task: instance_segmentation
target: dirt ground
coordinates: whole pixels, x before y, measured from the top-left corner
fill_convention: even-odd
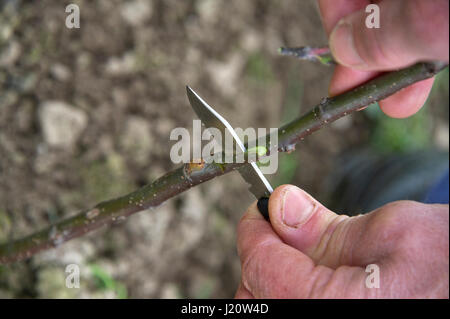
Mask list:
[[[170,160],[170,131],[179,126],[192,130],[192,120],[196,118],[188,103],[184,87],[189,84],[236,127],[277,127],[310,108],[326,96],[332,68],[277,55],[279,46],[322,45],[327,43],[315,1],[217,0],[120,0],[71,1],[81,8],[81,26],[78,30],[65,28],[67,1],[49,0],[32,1],[0,0],[0,241],[6,241],[30,233],[50,223],[146,184],[176,166]],[[53,298],[173,298],[232,297],[239,282],[240,266],[236,251],[236,225],[248,205],[254,200],[238,176],[228,174],[193,189],[167,202],[157,209],[140,212],[122,223],[95,232],[19,263],[0,267],[0,297]],[[316,197],[325,200],[324,181],[334,169],[337,156],[348,149],[367,144],[370,139],[369,118],[362,113],[341,120],[306,139],[293,154],[281,156],[280,173],[270,177],[274,185],[293,183],[302,187]],[[432,100],[427,121],[433,143],[445,150],[448,143],[448,90]],[[79,265],[81,272],[80,289],[68,289],[65,285],[65,266],[72,263]]]

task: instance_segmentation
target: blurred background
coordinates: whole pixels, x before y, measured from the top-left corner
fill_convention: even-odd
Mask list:
[[[326,96],[332,68],[279,56],[276,51],[280,46],[323,45],[327,43],[315,1],[219,0],[90,0],[67,1],[53,0],[0,0],[0,241],[5,242],[30,233],[50,223],[147,184],[175,166],[170,160],[170,131],[179,126],[192,130],[192,119],[196,118],[188,103],[184,86],[188,83],[236,127],[277,127],[308,110]],[[102,229],[19,263],[0,266],[0,298],[220,298],[233,296],[239,282],[240,268],[236,250],[236,224],[253,199],[238,175],[228,174],[194,188],[154,210],[140,212],[122,223]],[[397,197],[418,199],[448,164],[448,80],[448,68],[438,76],[431,96],[422,110],[411,118],[400,120],[389,119],[375,106],[341,119],[307,138],[289,155],[281,154],[278,173],[269,177],[274,186],[291,183],[303,188],[329,207],[348,214],[362,213]],[[80,290],[65,287],[65,265],[77,263],[81,269]],[[80,29],[67,29],[65,7],[71,3],[78,4],[81,15]]]

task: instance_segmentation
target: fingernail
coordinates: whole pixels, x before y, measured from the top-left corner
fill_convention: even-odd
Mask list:
[[[282,215],[283,223],[289,227],[296,228],[300,225],[304,223],[309,219],[313,212],[315,207],[315,201],[308,196],[300,190],[295,188],[291,188],[286,191],[283,197],[283,206]]]
[[[353,29],[351,23],[341,19],[333,30],[330,36],[329,44],[333,55],[338,62],[346,66],[355,67],[361,67],[365,65],[364,60],[360,56],[355,46],[353,35]]]

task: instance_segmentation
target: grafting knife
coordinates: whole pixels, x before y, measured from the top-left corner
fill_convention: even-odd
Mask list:
[[[224,118],[210,106],[193,90],[188,85],[186,88],[189,101],[194,111],[202,122],[208,128],[218,128],[224,137],[227,131],[231,134],[238,148],[245,153],[246,149],[244,144],[240,139],[235,131],[225,118]],[[269,220],[268,207],[268,198],[273,191],[272,187],[255,162],[250,162],[238,169],[238,171],[243,178],[249,185],[249,190],[258,200],[258,208],[259,210],[266,220]]]

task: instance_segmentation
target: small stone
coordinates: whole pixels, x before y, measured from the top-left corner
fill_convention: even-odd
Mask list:
[[[86,127],[88,119],[86,115],[83,111],[61,101],[47,101],[42,104],[39,109],[39,119],[45,143],[52,147],[70,148],[74,146],[83,131]]]
[[[177,285],[173,283],[166,283],[162,288],[160,292],[160,297],[163,299],[175,299],[180,298],[181,294]]]
[[[261,51],[263,39],[257,32],[251,30],[247,32],[244,32],[240,40],[240,44],[243,49],[249,52],[259,52]]]
[[[8,45],[4,50],[0,52],[0,66],[5,67],[11,66],[12,65],[17,61],[20,56],[21,50],[22,52],[21,45],[16,41],[11,41]]]
[[[200,18],[202,20],[207,23],[212,23],[217,20],[218,17],[221,13],[220,6],[220,2],[212,0],[202,0],[197,2],[197,11]]]
[[[66,81],[70,79],[71,75],[72,75],[70,70],[64,65],[59,63],[55,63],[51,68],[50,71],[53,77],[54,76],[57,80],[62,81]]]
[[[140,117],[132,116],[127,119],[123,135],[121,136],[120,140],[122,148],[138,163],[145,164],[148,160],[153,143],[151,135],[150,125],[146,120]]]
[[[133,53],[131,52],[127,52],[124,56],[120,57],[110,57],[106,63],[105,68],[106,73],[113,76],[118,76],[132,73],[135,69],[135,57]]]
[[[121,8],[121,13],[122,17],[125,21],[131,25],[136,26],[140,25],[152,16],[152,5],[151,1],[145,0],[135,0],[130,2],[124,3]]]
[[[239,76],[240,76],[245,62],[242,56],[238,54],[234,54],[229,57],[228,61],[222,62],[215,61],[211,62],[206,65],[206,69],[209,74],[210,78],[217,88],[221,90],[224,95],[230,96],[236,94],[238,87],[237,85]]]

